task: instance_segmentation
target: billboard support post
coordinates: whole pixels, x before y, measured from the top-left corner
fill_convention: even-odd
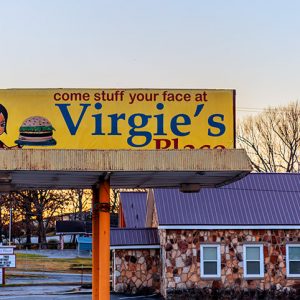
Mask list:
[[[92,284],[93,300],[110,300],[110,185],[109,180],[105,180],[94,190],[93,205],[93,247],[93,255],[92,260],[93,268]]]
[[[98,300],[99,298],[99,285],[98,287],[99,279],[99,255],[98,255],[100,251],[99,242],[99,212],[97,209],[99,202],[99,188],[94,186],[93,190],[92,219],[92,299],[94,300]]]

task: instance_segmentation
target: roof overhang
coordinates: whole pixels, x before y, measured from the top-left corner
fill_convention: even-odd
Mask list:
[[[0,192],[28,189],[56,189],[89,188],[105,179],[110,178],[111,188],[153,188],[184,187],[188,189],[212,187],[220,186],[238,180],[251,172],[251,165],[245,151],[241,149],[209,150],[67,150],[45,149],[13,149],[9,150],[0,150]]]
[[[159,243],[158,245],[126,245],[110,246],[111,251],[112,250],[118,250],[135,249],[137,250],[142,249],[159,249],[160,247]]]
[[[300,225],[299,224],[291,225],[276,225],[278,224],[270,225],[271,224],[266,225],[262,224],[258,225],[257,224],[249,225],[236,225],[232,224],[234,225],[162,225],[158,226],[158,229],[163,230],[277,230],[281,229],[290,230],[300,229]]]

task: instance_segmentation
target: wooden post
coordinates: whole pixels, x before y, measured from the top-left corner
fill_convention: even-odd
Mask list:
[[[93,276],[92,283],[92,300],[110,300],[110,211],[110,185],[108,180],[101,182],[98,188],[94,190],[93,203],[93,218],[92,225],[93,223],[92,233],[93,245],[92,252],[93,250],[92,259],[93,268],[92,275]]]

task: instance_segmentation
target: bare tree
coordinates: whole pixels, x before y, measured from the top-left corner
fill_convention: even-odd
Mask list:
[[[113,213],[117,213],[119,208],[119,197],[120,191],[117,189],[111,189],[110,194],[110,212]]]
[[[274,108],[269,108],[258,115],[248,117],[239,124],[237,134],[237,138],[238,146],[246,149],[254,169],[258,172],[299,172],[300,138],[300,107],[298,102],[293,102],[286,106]]]
[[[24,192],[20,193],[16,192],[12,192],[4,196],[6,197],[10,207],[11,208],[13,209],[13,215],[14,225],[15,227],[17,223],[22,223],[22,227],[24,228],[24,233],[26,237],[26,243],[30,248],[33,226],[32,222],[33,218],[32,207],[32,202],[30,198],[26,197],[23,196]],[[21,235],[21,233],[18,234]]]
[[[31,243],[31,236],[37,232],[40,248],[46,241],[46,233],[53,223],[54,218],[58,215],[66,213],[72,213],[75,220],[83,220],[83,213],[91,208],[92,196],[92,190],[72,189],[74,190],[26,190],[8,193],[9,194],[0,194],[0,243],[3,230],[8,228],[10,206],[13,208],[13,236],[20,239],[26,237],[26,243],[29,247]],[[119,207],[119,195],[121,191],[141,192],[145,192],[145,189],[112,189],[110,192],[110,213],[117,214]]]
[[[27,190],[14,193],[16,198],[17,196],[21,204],[23,201],[23,204],[19,205],[17,209],[27,212],[28,222],[35,218],[38,228],[37,230],[38,234],[38,241],[40,245],[46,242],[46,234],[48,227],[51,222],[51,218],[64,206],[68,205],[68,202],[65,196],[65,191],[55,190]]]
[[[9,198],[7,194],[0,194],[0,243],[4,242],[3,241],[3,236],[5,233],[5,225],[8,224],[9,220]]]
[[[68,201],[69,205],[68,208],[73,215],[75,221],[76,220],[80,220],[80,221],[84,220],[84,212],[88,211],[91,207],[92,197],[92,190],[82,189],[74,189],[68,191]]]

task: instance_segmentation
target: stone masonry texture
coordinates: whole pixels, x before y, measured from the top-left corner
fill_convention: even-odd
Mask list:
[[[143,294],[156,292],[160,292],[160,275],[161,271],[160,264],[160,249],[150,249],[148,250],[115,250],[115,269],[114,273],[115,279],[115,291],[118,292],[132,294]]]
[[[192,290],[212,288],[213,289],[230,289],[238,291],[259,289],[264,290],[287,288],[294,288],[300,285],[300,279],[290,279],[286,277],[286,243],[300,243],[300,230],[164,230],[160,232],[162,252],[162,280],[161,293],[166,297],[178,290]],[[207,243],[216,243],[220,244],[221,254],[221,277],[214,280],[208,280],[200,277],[200,245]],[[263,244],[264,260],[264,278],[251,280],[244,278],[243,271],[243,245],[246,243],[258,243]]]

